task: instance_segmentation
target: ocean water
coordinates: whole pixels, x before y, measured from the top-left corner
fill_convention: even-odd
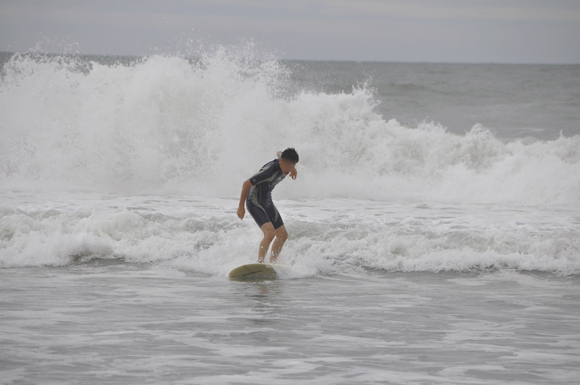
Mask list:
[[[252,47],[216,47],[195,55],[156,55],[140,58],[26,54],[1,56],[0,119],[0,384],[9,384],[523,384],[576,384],[580,375],[580,151],[580,66],[532,65],[362,63],[281,61]],[[235,266],[255,261],[261,232],[249,217],[241,221],[235,215],[241,184],[281,149],[292,146],[300,153],[298,180],[282,182],[273,193],[290,235],[279,262],[290,266],[277,281],[233,282],[226,277]]]

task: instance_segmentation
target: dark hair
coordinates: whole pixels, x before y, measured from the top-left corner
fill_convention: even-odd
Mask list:
[[[293,148],[288,148],[282,152],[281,157],[282,158],[290,161],[294,163],[298,163],[299,161],[299,156],[295,149]]]

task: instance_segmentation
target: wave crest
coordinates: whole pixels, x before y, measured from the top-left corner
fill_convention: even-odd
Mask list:
[[[109,191],[181,191],[229,197],[237,195],[241,182],[274,156],[275,151],[292,145],[301,154],[300,179],[290,193],[280,188],[280,195],[304,198],[331,197],[362,199],[479,203],[515,202],[527,204],[577,204],[580,200],[580,137],[561,138],[551,141],[521,139],[506,141],[498,139],[490,130],[477,125],[464,135],[452,134],[438,124],[426,122],[411,128],[378,113],[375,93],[367,86],[355,86],[350,93],[325,93],[292,89],[288,68],[274,59],[257,58],[251,51],[218,47],[193,60],[177,56],[152,56],[134,60],[104,62],[85,58],[61,56],[15,55],[3,66],[0,99],[6,111],[0,118],[3,139],[0,145],[0,177],[8,184],[28,183]]]

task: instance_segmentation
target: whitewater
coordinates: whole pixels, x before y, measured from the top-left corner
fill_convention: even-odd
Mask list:
[[[1,384],[54,383],[288,384],[293,383],[350,384],[514,384],[577,383],[580,352],[580,119],[580,66],[483,65],[315,62],[281,61],[252,47],[216,47],[195,55],[154,55],[140,58],[34,54],[3,54],[0,90],[0,202]],[[297,180],[284,180],[273,193],[290,235],[279,262],[293,266],[276,281],[231,282],[226,274],[237,265],[255,261],[261,233],[250,217],[240,221],[235,214],[242,183],[285,147],[295,147],[300,155]]]

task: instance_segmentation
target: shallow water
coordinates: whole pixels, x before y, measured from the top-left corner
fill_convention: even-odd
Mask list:
[[[481,384],[511,383],[515,384],[576,383],[578,374],[577,363],[580,352],[580,308],[577,295],[580,283],[577,277],[558,277],[543,273],[523,273],[512,271],[481,273],[393,273],[367,269],[362,276],[333,275],[259,282],[237,282],[221,277],[165,269],[149,265],[97,260],[91,262],[53,268],[2,269],[2,384],[45,383],[90,383],[255,384],[313,382],[324,384],[381,383]]]

